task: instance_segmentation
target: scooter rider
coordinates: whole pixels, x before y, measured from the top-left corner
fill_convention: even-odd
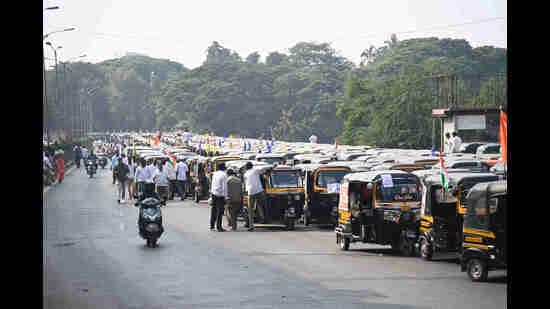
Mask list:
[[[91,160],[92,161],[95,168],[96,170],[98,167],[97,159],[98,161],[98,159],[93,150],[92,150],[89,155],[86,162],[89,160]]]

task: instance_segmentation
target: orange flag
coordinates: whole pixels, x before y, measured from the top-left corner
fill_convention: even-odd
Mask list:
[[[156,146],[158,146],[159,142],[158,135],[155,135],[154,144]]]
[[[500,112],[500,119],[499,138],[499,142],[501,146],[501,159],[506,165],[507,163],[507,115],[501,107]]]

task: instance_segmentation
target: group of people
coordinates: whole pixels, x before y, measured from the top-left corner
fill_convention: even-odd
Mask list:
[[[243,204],[244,191],[248,194],[248,202],[249,206],[248,213],[248,224],[247,222],[248,231],[254,231],[254,214],[257,209],[261,218],[265,218],[265,213],[263,209],[265,198],[265,193],[261,184],[259,172],[253,168],[253,164],[249,161],[246,165],[246,171],[244,175],[244,190],[243,192],[243,183],[233,170],[226,170],[225,162],[219,164],[217,171],[213,173],[210,193],[211,195],[211,202],[210,231],[224,232],[222,225],[222,220],[225,209],[228,223],[232,230],[237,230],[237,217],[242,208]]]
[[[126,195],[126,187],[128,190],[128,200],[134,200],[137,196],[138,190],[145,190],[145,186],[154,187],[155,191],[161,199],[164,205],[167,200],[173,200],[176,192],[183,201],[185,198],[185,184],[187,180],[188,167],[183,160],[178,160],[175,166],[172,161],[152,160],[136,159],[116,152],[111,159],[111,168],[113,172],[113,184],[118,184],[117,203],[124,203]]]
[[[461,144],[462,144],[462,140],[458,135],[456,132],[452,132],[452,134],[448,132],[446,133],[445,134],[445,153],[456,153],[460,152]]]

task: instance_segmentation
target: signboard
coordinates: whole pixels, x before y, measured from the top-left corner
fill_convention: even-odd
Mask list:
[[[382,181],[383,187],[388,188],[394,187],[392,177],[390,174],[382,174],[381,177],[382,177]]]
[[[340,187],[340,195],[338,209],[348,211],[349,209],[348,198],[348,194],[349,182],[344,182]]]
[[[449,109],[432,109],[432,115],[437,116],[444,116],[445,114],[445,112]]]
[[[457,115],[456,118],[456,126],[457,130],[485,130],[486,128],[486,119],[485,115]]]

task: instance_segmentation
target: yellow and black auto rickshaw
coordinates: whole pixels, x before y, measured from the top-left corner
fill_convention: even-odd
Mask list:
[[[358,241],[383,245],[391,245],[394,251],[407,255],[414,255],[415,244],[418,234],[421,198],[419,178],[415,175],[407,172],[396,170],[387,170],[385,171],[371,171],[347,174],[343,179],[340,188],[338,225],[335,229],[336,235],[336,241],[342,250],[349,250],[350,243]]]
[[[466,198],[467,202],[466,213],[464,217],[462,251],[460,257],[461,271],[467,271],[469,277],[474,281],[486,281],[488,276],[488,271],[495,269],[505,269],[507,265],[507,181],[497,181],[495,182],[480,183],[472,187]]]
[[[466,195],[471,188],[478,183],[498,180],[498,176],[488,173],[460,172],[456,173],[454,172],[447,175],[448,178],[449,190],[444,190],[441,175],[435,174],[421,178],[423,195],[421,213],[420,232],[418,242],[420,256],[426,260],[430,260],[434,257],[447,258],[457,258],[461,247],[463,215],[466,213]]]
[[[260,178],[266,194],[263,203],[264,217],[262,218],[259,211],[255,211],[255,217],[254,221],[264,224],[282,224],[289,230],[294,230],[296,221],[301,217],[303,211],[304,197],[304,188],[300,170],[287,166],[279,166],[275,167],[269,167],[261,168],[260,173]],[[248,211],[248,197],[246,195],[242,200],[246,210]]]
[[[332,224],[336,226],[338,219],[338,203],[339,199],[340,183],[344,176],[352,171],[348,166],[328,166],[320,164],[302,164],[294,167],[301,169],[304,181],[305,197],[305,201],[303,211],[303,219],[304,225],[308,226],[312,222],[323,224]]]

